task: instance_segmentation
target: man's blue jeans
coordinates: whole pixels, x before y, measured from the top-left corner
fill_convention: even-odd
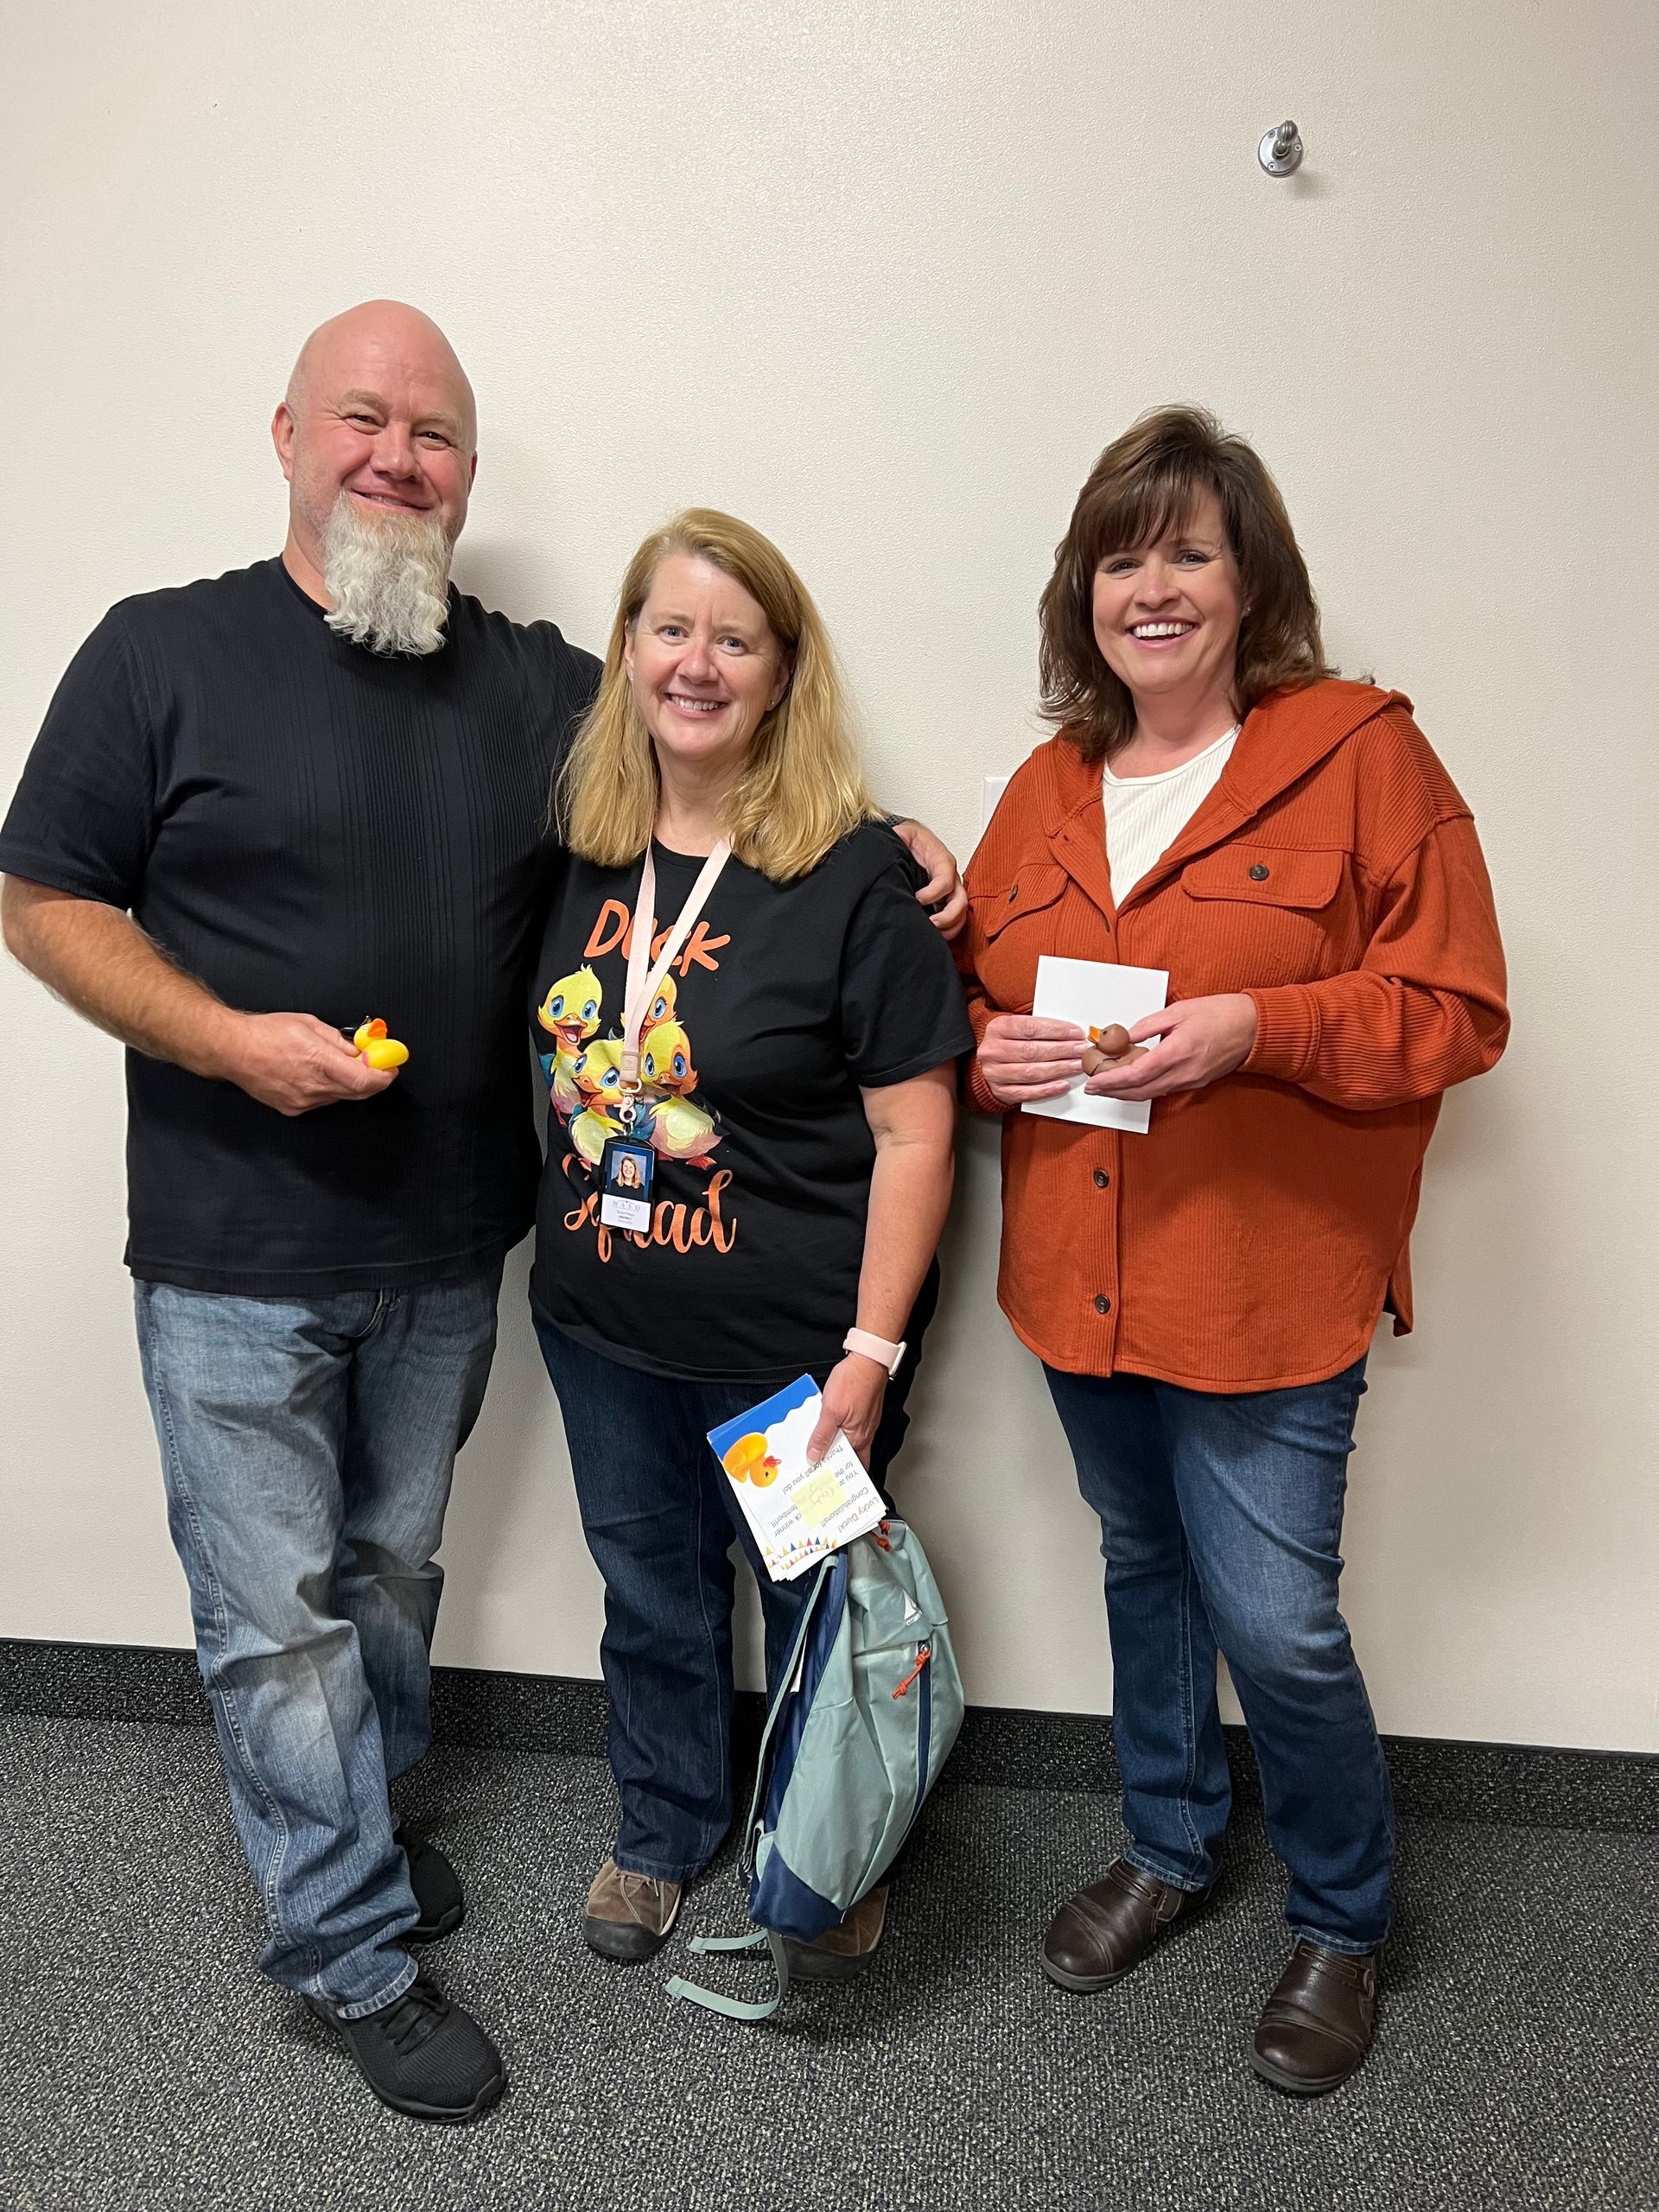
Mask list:
[[[768,1386],[664,1377],[628,1368],[579,1344],[537,1316],[536,1325],[545,1363],[560,1402],[586,1540],[606,1586],[601,1661],[610,1702],[607,1749],[619,1796],[620,1822],[612,1857],[622,1870],[675,1882],[685,1882],[711,1859],[731,1823],[733,1536],[755,1573],[763,1607],[767,1682],[774,1689],[786,1664],[814,1576],[777,1584],[762,1564],[733,1490],[707,1441],[708,1432],[769,1395]],[[888,1389],[871,1455],[871,1476],[880,1487],[907,1424],[903,1402],[915,1364],[912,1356]],[[906,1339],[914,1346],[922,1332],[913,1315]]]
[[[1230,1805],[1230,1783],[1217,1698],[1217,1650],[1225,1655],[1261,1770],[1269,1838],[1291,1875],[1286,1914],[1294,1932],[1342,1952],[1363,1953],[1381,1944],[1389,1924],[1394,1827],[1390,1788],[1371,1709],[1338,1601],[1346,1466],[1364,1371],[1364,1359],[1324,1383],[1250,1394],[1205,1394],[1126,1374],[1104,1379],[1045,1370],[1087,1502],[1101,1516],[1114,1681],[1113,1730],[1133,1865],[1185,1891],[1202,1889],[1214,1878]]]
[[[358,2016],[392,2001],[416,1975],[402,1940],[418,1916],[388,1807],[387,1783],[421,1758],[429,1743],[429,1645],[443,1575],[435,1562],[454,1459],[480,1407],[494,1344],[499,1268],[456,1286],[296,1300],[219,1295],[141,1281],[134,1287],[143,1374],[162,1449],[171,1532],[189,1584],[199,1665],[212,1705],[237,1828],[266,1911],[271,1936],[260,1963],[273,1979]]]

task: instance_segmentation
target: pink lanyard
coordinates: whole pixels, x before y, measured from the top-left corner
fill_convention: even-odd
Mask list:
[[[664,940],[658,957],[647,968],[654,914],[656,881],[654,855],[647,843],[630,940],[625,1001],[620,1073],[623,1090],[631,1096],[640,1089],[639,1074],[644,1015],[706,903],[730,855],[730,844],[722,839],[711,849],[678,917]]]

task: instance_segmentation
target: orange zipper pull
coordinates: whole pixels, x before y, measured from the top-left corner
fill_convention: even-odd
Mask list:
[[[895,1700],[904,1695],[931,1659],[931,1645],[925,1643],[919,1646],[916,1662],[911,1671],[904,1677],[891,1694]]]

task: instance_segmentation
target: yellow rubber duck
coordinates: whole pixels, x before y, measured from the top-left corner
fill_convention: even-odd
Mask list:
[[[380,1071],[393,1070],[407,1063],[410,1054],[404,1045],[389,1035],[385,1020],[371,1017],[359,1025],[353,1035],[353,1046],[369,1066]]]

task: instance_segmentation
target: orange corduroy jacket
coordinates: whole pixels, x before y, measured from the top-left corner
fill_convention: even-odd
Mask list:
[[[1256,1003],[1259,1033],[1243,1068],[1201,1090],[1154,1099],[1147,1135],[1080,1126],[1016,1111],[1003,1113],[1004,1216],[998,1299],[1020,1339],[1049,1364],[1075,1373],[1135,1372],[1209,1392],[1263,1390],[1325,1380],[1360,1357],[1386,1303],[1401,1333],[1412,1325],[1408,1246],[1426,1149],[1446,1087],[1492,1067],[1508,1037],[1504,964],[1488,877],[1470,812],[1398,694],[1335,679],[1270,697],[1248,716],[1223,775],[1176,841],[1117,908],[1109,887],[1099,771],[1063,734],[1040,746],[1011,779],[966,874],[972,917],[957,945],[976,1037],[997,1012],[1030,1013],[1040,954],[1169,969],[1169,1000],[1245,991]],[[974,1059],[968,1065],[969,1099],[982,1112],[1002,1114]]]

